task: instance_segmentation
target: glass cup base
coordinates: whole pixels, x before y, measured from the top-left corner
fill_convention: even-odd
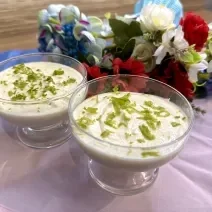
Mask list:
[[[67,122],[63,122],[52,126],[50,126],[43,128],[39,128],[21,127],[17,127],[16,130],[17,136],[20,142],[29,147],[41,149],[51,148],[56,147],[63,144],[68,141],[71,135],[71,130],[68,120]]]
[[[101,187],[105,190],[116,195],[128,196],[137,194],[143,192],[153,184],[157,178],[159,169],[155,169],[144,172],[132,172],[127,170],[114,168],[110,168],[98,163],[91,159],[89,159],[88,162],[88,167],[90,175],[95,182]]]

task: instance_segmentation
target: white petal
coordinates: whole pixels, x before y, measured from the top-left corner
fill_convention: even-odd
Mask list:
[[[190,65],[190,68],[194,70],[194,69],[198,71],[202,71],[208,68],[208,62],[204,60],[199,63],[197,64]]]
[[[76,40],[80,40],[82,36],[81,36],[83,31],[86,30],[87,30],[85,26],[81,24],[77,23],[74,28],[73,30],[73,34]]]
[[[96,38],[96,44],[98,45],[103,49],[106,47],[107,43],[108,42],[104,39],[98,38]]]
[[[211,23],[207,26],[209,26],[210,31],[212,31],[212,23]]]
[[[190,67],[189,70],[188,74],[189,80],[189,81],[193,83],[198,81],[198,74],[197,76],[198,70],[197,69]]]
[[[210,73],[212,72],[212,61],[210,61],[208,67],[207,72]]]
[[[176,41],[176,37],[174,41],[174,46],[179,50],[183,50],[188,49],[189,45],[187,41],[185,39],[177,40]]]
[[[155,52],[153,56],[159,56],[161,54],[165,47],[162,45],[160,46],[159,46],[157,50]]]
[[[165,32],[162,37],[162,42],[165,43],[169,43],[171,40],[175,35],[175,30],[169,30]]]
[[[180,40],[184,39],[184,33],[182,29],[182,26],[178,26],[178,28],[176,30],[175,40]]]
[[[81,39],[83,37],[87,38],[90,42],[95,44],[96,42],[96,41],[94,37],[90,32],[86,31],[82,31],[81,34]]]
[[[103,58],[102,57],[102,49],[99,45],[91,43],[88,48],[88,50],[87,48],[88,52],[95,56],[99,59]]]
[[[200,55],[203,61],[204,60],[207,58],[207,54],[205,53],[200,53]]]
[[[167,53],[167,49],[165,47],[161,46],[156,50],[156,51],[154,55],[155,56],[157,56],[156,63],[157,64],[161,64],[162,60],[163,60]]]

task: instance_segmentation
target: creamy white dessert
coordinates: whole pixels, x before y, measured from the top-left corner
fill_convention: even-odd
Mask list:
[[[101,94],[87,99],[77,106],[73,113],[73,117],[76,121],[78,128],[74,128],[74,132],[81,145],[90,157],[107,164],[114,166],[146,169],[155,168],[165,163],[176,155],[182,148],[183,140],[163,148],[155,148],[155,146],[165,145],[175,140],[184,134],[188,128],[188,123],[187,118],[181,109],[167,99],[151,95],[136,93],[128,93],[115,91],[115,92]],[[80,127],[85,133],[80,131]]]
[[[29,126],[37,126],[35,127],[51,125],[57,123],[65,117],[67,118],[68,101],[70,96],[56,100],[53,99],[67,94],[74,90],[83,80],[83,76],[79,72],[72,68],[58,63],[46,62],[34,62],[32,63],[20,64],[0,72],[0,98],[6,100],[10,100],[10,103],[0,102],[0,115],[6,119],[18,125]],[[30,101],[38,102],[32,104],[28,102]]]

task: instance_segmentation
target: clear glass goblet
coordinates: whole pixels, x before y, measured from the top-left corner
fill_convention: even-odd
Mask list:
[[[193,122],[193,111],[191,105],[183,95],[173,88],[163,83],[146,77],[129,75],[119,75],[115,76],[109,76],[100,78],[90,81],[79,87],[75,90],[71,97],[69,105],[69,111],[70,123],[72,128],[73,134],[80,146],[89,157],[88,166],[90,175],[97,184],[106,190],[117,195],[133,195],[141,192],[145,190],[154,183],[158,175],[159,167],[167,163],[179,154],[188,138]],[[90,134],[79,126],[74,118],[73,113],[78,105],[82,103],[86,99],[103,93],[112,92],[115,86],[119,86],[119,91],[142,93],[158,96],[170,101],[180,107],[187,117],[188,127],[183,135],[169,142],[159,145],[144,145],[141,147],[134,147],[118,144],[100,139]],[[157,156],[151,155],[152,151],[154,154],[155,152],[159,153]],[[141,157],[141,153],[145,155],[145,157]]]
[[[55,147],[64,143],[67,141],[71,134],[71,130],[68,117],[68,105],[69,99],[71,95],[75,88],[64,93],[60,95],[56,95],[52,98],[42,100],[24,101],[14,101],[6,99],[0,98],[0,116],[7,121],[17,126],[16,130],[18,139],[24,144],[30,147],[39,148],[50,148]],[[87,79],[87,73],[84,67],[81,63],[74,59],[63,55],[48,53],[36,53],[34,54],[28,54],[15,57],[4,61],[0,63],[0,71],[3,72],[9,68],[15,66],[19,64],[25,64],[35,62],[50,62],[65,65],[74,69],[79,72],[82,77],[81,82],[75,87],[84,83]],[[34,107],[38,108],[42,107],[42,106],[46,108],[45,111],[37,111],[37,113],[28,112],[33,110]],[[61,109],[57,109],[56,105],[61,105]]]

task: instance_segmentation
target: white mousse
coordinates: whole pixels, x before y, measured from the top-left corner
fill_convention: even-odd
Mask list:
[[[50,100],[69,93],[75,89],[83,80],[83,76],[79,72],[72,68],[58,63],[46,62],[34,62],[32,63],[20,64],[0,72],[0,99],[9,100],[9,102],[7,103],[0,101],[0,114],[6,119],[18,125],[29,126],[36,126],[36,127],[54,124],[63,119],[67,114],[69,96],[62,98],[58,98],[58,100]],[[36,104],[31,104],[30,101],[38,102]],[[48,100],[46,102],[38,103],[44,100]]]
[[[144,169],[154,168],[165,163],[176,155],[180,150],[183,144],[183,140],[163,148],[153,148],[156,146],[168,144],[174,141],[185,133],[188,128],[188,123],[187,118],[181,109],[167,99],[151,95],[135,93],[117,92],[111,92],[98,95],[87,99],[77,106],[73,113],[73,117],[78,125],[79,128],[74,128],[75,135],[84,149],[90,157],[107,164],[121,166],[125,167],[129,165],[130,168],[137,167]],[[86,132],[89,134],[80,132],[80,128]],[[144,149],[148,147],[151,149]]]

